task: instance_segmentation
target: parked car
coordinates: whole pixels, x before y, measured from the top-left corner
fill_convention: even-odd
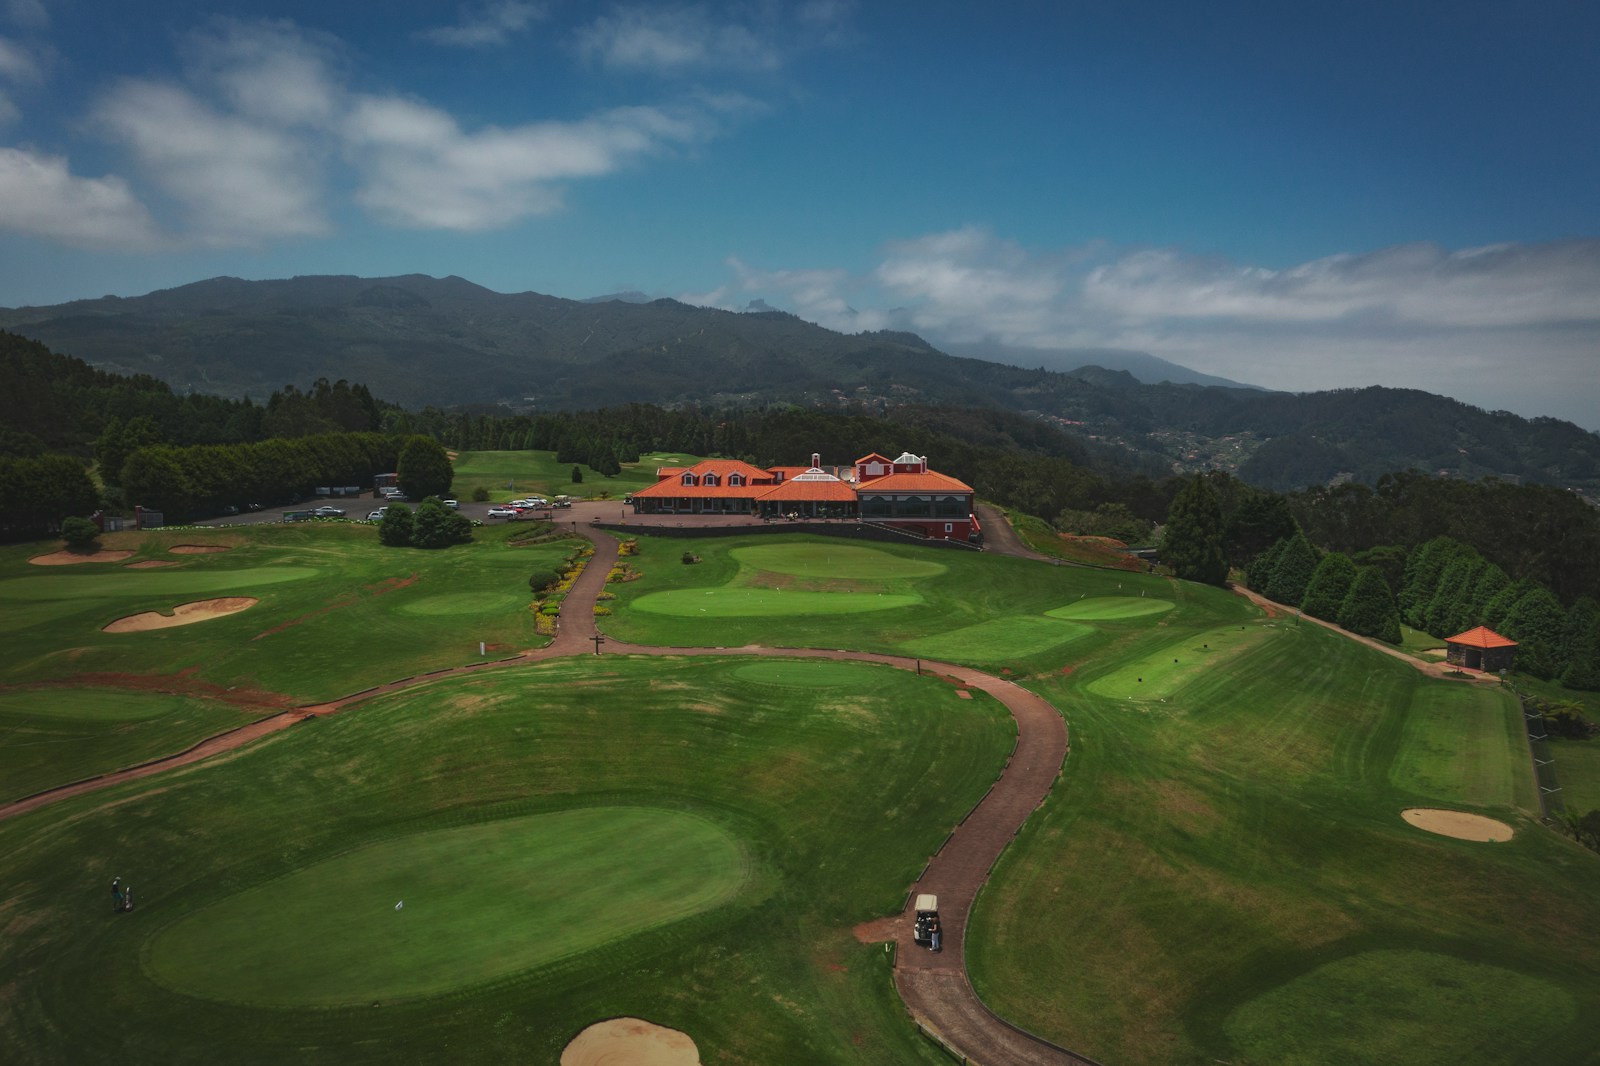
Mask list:
[[[387,510],[387,507],[382,507],[368,513],[367,518],[368,521],[382,521]]]
[[[452,510],[459,510],[459,501],[452,499],[446,499],[441,501],[444,506]]]
[[[315,508],[312,513],[317,516],[322,517],[344,517],[346,513],[344,510],[336,507],[326,505]]]
[[[520,512],[514,507],[503,505],[490,507],[487,512],[487,516],[491,518],[516,518]]]

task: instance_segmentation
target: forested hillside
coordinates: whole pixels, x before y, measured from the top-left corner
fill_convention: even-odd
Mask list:
[[[263,398],[292,381],[364,381],[376,398],[410,407],[491,404],[511,412],[577,411],[635,403],[742,408],[784,403],[833,410],[879,413],[906,406],[983,407],[1023,414],[1122,449],[1137,464],[1155,461],[1174,473],[1220,467],[1264,488],[1291,489],[1341,480],[1372,482],[1387,472],[1412,469],[1472,480],[1487,475],[1600,492],[1600,437],[1564,422],[1488,412],[1420,391],[1374,388],[1299,395],[1240,388],[1141,384],[1129,374],[1088,368],[1064,374],[947,355],[913,334],[887,332],[842,335],[781,312],[735,313],[664,301],[577,302],[532,293],[498,294],[459,278],[310,277],[254,282],[221,278],[129,299],[109,297],[49,307],[0,310],[1,325],[113,372],[158,377],[180,392]]]

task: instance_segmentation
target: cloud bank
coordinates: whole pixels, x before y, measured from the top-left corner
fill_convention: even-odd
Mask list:
[[[1042,363],[1066,348],[1119,348],[1147,351],[1204,372],[1296,392],[1371,383],[1450,394],[1481,407],[1563,417],[1592,429],[1600,425],[1593,401],[1600,364],[1600,239],[1496,245],[1450,251],[1431,244],[1407,244],[1366,253],[1331,256],[1284,268],[1243,265],[1168,249],[1119,249],[1095,245],[1042,251],[969,227],[890,243],[869,271],[756,269],[740,259],[729,260],[730,280],[716,290],[684,296],[687,301],[737,310],[757,298],[843,332],[888,328],[915,331],[939,345],[1037,351]]]

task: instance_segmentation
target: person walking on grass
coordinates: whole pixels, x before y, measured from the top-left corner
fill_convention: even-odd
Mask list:
[[[111,889],[114,905],[114,913],[122,912],[124,905],[124,896],[120,876],[112,880]]]

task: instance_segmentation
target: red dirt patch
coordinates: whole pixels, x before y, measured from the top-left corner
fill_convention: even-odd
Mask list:
[[[365,587],[365,591],[377,596],[413,585],[419,580],[419,574],[413,571],[407,578],[391,578]]]
[[[61,679],[21,685],[0,686],[0,691],[23,691],[45,688],[72,688],[83,687],[146,691],[208,699],[241,707],[281,709],[298,706],[297,701],[284,694],[238,686],[226,687],[194,677],[194,667],[177,674],[145,675],[104,672],[83,673]]]

